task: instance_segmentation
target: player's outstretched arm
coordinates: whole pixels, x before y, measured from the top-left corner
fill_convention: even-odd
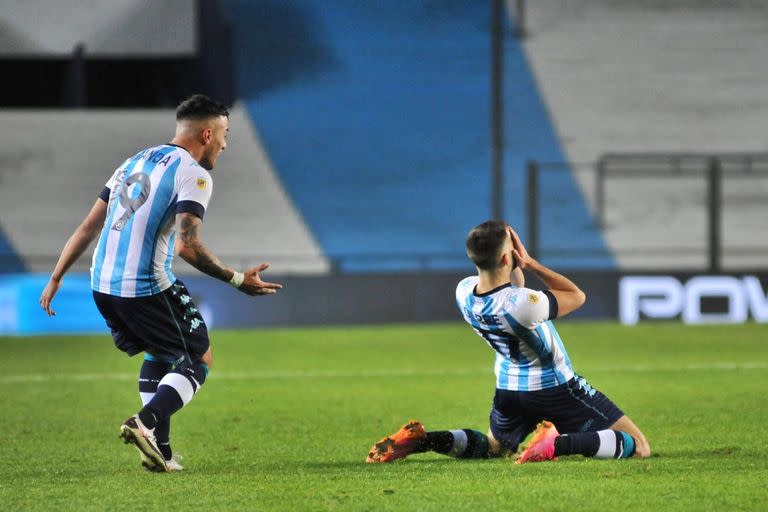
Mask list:
[[[176,215],[176,228],[178,236],[177,253],[186,261],[195,268],[208,275],[232,284],[239,290],[249,295],[264,295],[276,293],[283,286],[277,283],[263,282],[258,274],[267,269],[269,265],[265,263],[247,270],[241,274],[233,269],[225,265],[209,250],[203,244],[199,236],[199,230],[202,222],[200,218],[190,213],[181,213]]]
[[[41,306],[49,316],[54,316],[55,312],[51,307],[52,301],[59,289],[64,276],[74,262],[79,258],[98,235],[104,224],[106,216],[107,204],[103,199],[98,198],[89,213],[67,241],[47,284],[43,291],[39,300]]]
[[[586,295],[579,287],[566,277],[548,268],[540,263],[530,256],[514,230],[511,230],[511,234],[513,243],[513,256],[519,268],[523,269],[527,268],[535,273],[544,283],[557,300],[558,308],[558,317],[561,317],[580,308],[584,303],[586,299]]]

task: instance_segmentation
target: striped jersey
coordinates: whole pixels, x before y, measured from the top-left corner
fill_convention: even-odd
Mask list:
[[[507,284],[480,295],[475,290],[479,280],[478,275],[464,278],[458,285],[456,291],[457,304],[464,318],[496,353],[495,365],[496,387],[504,390],[531,391],[549,388],[565,383],[575,375],[570,360],[558,333],[550,319],[556,316],[556,302],[550,291],[542,292]]]
[[[93,255],[91,270],[92,290],[119,297],[139,297],[157,294],[170,287],[175,280],[171,269],[175,242],[175,213],[190,212],[202,218],[209,202],[212,190],[212,181],[209,172],[199,165],[185,149],[169,143],[143,150],[127,160],[118,168],[106,184],[100,196],[108,203],[105,223]]]

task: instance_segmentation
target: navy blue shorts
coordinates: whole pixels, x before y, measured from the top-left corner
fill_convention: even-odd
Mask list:
[[[555,387],[537,391],[513,391],[496,389],[490,417],[490,428],[495,438],[510,450],[515,451],[520,443],[536,426],[541,420],[548,420],[554,423],[560,433],[568,433],[603,430],[608,428],[625,414],[609,398],[589,385],[585,379],[577,375],[566,383]]]
[[[203,356],[210,346],[207,328],[198,310],[183,283],[177,280],[172,286],[161,293],[145,297],[128,298],[109,295],[93,291],[94,301],[110,329],[116,346],[130,356],[143,352],[163,358],[176,360],[184,356],[190,361],[197,361]]]

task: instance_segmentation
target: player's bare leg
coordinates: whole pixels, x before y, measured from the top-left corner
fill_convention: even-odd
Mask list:
[[[212,368],[212,350],[210,346],[208,349],[202,357],[201,359],[203,363],[207,366],[209,370]]]
[[[641,431],[632,421],[628,416],[624,415],[615,422],[609,429],[624,432],[632,436],[635,441],[636,446],[635,457],[649,457],[651,453],[650,445]]]

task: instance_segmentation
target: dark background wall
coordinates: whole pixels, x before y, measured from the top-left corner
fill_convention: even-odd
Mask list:
[[[233,55],[230,23],[228,13],[219,0],[196,0],[193,20],[196,48],[190,52],[158,52],[149,46],[144,53],[140,49],[133,52],[95,52],[83,42],[77,43],[68,55],[44,48],[22,52],[0,51],[0,107],[25,108],[58,108],[62,107],[85,108],[143,108],[174,107],[184,98],[193,93],[202,92],[231,105],[235,99]],[[151,17],[153,12],[136,12],[137,17]],[[172,19],[159,30],[171,30]],[[0,38],[3,29],[0,25]]]

